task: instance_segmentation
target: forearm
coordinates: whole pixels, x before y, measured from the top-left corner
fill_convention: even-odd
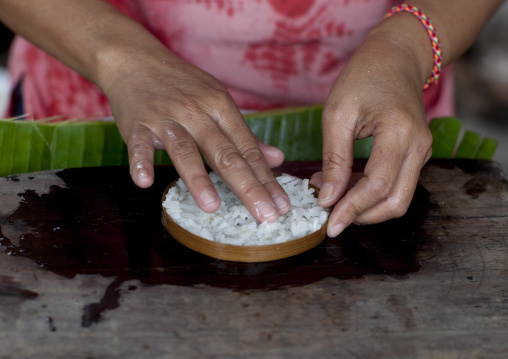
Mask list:
[[[61,61],[98,85],[104,90],[108,84],[119,65],[133,54],[145,52],[159,53],[163,56],[171,55],[163,45],[143,27],[104,1],[100,0],[88,0],[84,1],[74,0],[0,0],[0,20],[14,31]]]
[[[418,7],[428,15],[437,30],[440,39],[443,56],[443,66],[451,63],[463,54],[476,38],[489,19],[504,1],[502,0],[489,0],[485,1],[471,0],[414,0],[410,4]]]

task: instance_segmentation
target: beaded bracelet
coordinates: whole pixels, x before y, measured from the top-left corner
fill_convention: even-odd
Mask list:
[[[441,73],[442,61],[441,49],[439,39],[436,32],[434,27],[426,15],[420,11],[417,7],[404,4],[400,4],[402,5],[394,6],[385,16],[385,18],[389,18],[396,13],[401,12],[408,12],[416,16],[422,23],[425,27],[430,38],[433,50],[433,67],[432,74],[428,81],[425,84],[423,88],[424,90],[428,89],[431,84],[437,83],[440,73]]]

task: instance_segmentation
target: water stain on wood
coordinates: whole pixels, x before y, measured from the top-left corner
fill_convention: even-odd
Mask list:
[[[483,180],[478,178],[473,178],[464,184],[462,188],[466,194],[470,196],[474,199],[477,199],[481,194],[486,192],[488,188],[488,187],[487,183]]]
[[[100,321],[104,312],[119,307],[122,282],[137,279],[143,285],[165,284],[183,286],[206,285],[240,291],[275,290],[281,288],[310,284],[328,277],[343,279],[358,278],[368,274],[386,274],[402,277],[419,269],[416,256],[424,238],[421,226],[425,221],[429,207],[429,194],[422,186],[418,187],[412,203],[405,216],[381,224],[369,226],[351,226],[337,238],[328,238],[319,246],[300,255],[278,261],[259,263],[235,263],[210,258],[188,249],[172,238],[161,223],[161,197],[165,187],[178,175],[172,167],[156,168],[156,181],[150,189],[139,189],[132,183],[127,169],[120,167],[95,168],[62,170],[57,175],[65,181],[67,187],[52,186],[49,193],[40,195],[30,190],[20,194],[21,201],[17,210],[6,218],[0,218],[0,244],[8,255],[30,258],[46,270],[68,278],[73,278],[77,275],[99,275],[113,278],[100,301],[85,306],[80,325],[87,327]],[[19,243],[2,235],[2,225],[28,229],[19,238]],[[291,167],[282,168],[286,172],[301,176],[310,176],[316,169]],[[19,295],[36,296],[20,290]]]
[[[4,276],[0,276],[0,297],[14,297],[25,300],[32,299],[38,297],[38,293],[23,288],[19,286],[19,284],[13,281],[8,277]]]

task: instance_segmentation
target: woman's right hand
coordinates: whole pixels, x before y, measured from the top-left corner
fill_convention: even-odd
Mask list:
[[[270,165],[276,166],[282,162],[284,154],[276,149],[259,143],[248,127],[226,88],[214,77],[178,58],[144,27],[103,0],[71,1],[64,0],[1,0],[0,5],[0,19],[13,30],[96,84],[108,97],[121,134],[127,144],[132,178],[139,187],[149,187],[153,181],[153,155],[155,149],[166,149],[178,172],[201,209],[210,213],[219,208],[220,202],[216,192],[206,173],[201,154],[209,164],[238,196],[257,220],[272,222],[289,210],[289,199],[270,171]]]
[[[143,188],[151,186],[154,179],[153,163],[154,149],[166,149],[176,169],[198,205],[204,212],[212,212],[220,208],[220,200],[206,172],[201,155],[215,172],[219,175],[238,196],[257,220],[273,222],[281,215],[287,213],[290,207],[288,197],[269,169],[282,163],[284,154],[279,150],[261,143],[250,130],[227,90],[216,78],[179,58],[161,46],[155,45],[153,49],[125,57],[102,81],[102,87],[110,102],[115,120],[128,148],[131,176],[136,185]]]

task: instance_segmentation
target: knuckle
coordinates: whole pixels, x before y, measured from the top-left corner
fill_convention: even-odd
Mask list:
[[[194,123],[203,120],[203,118],[207,117],[207,116],[203,110],[201,105],[196,101],[192,100],[186,100],[189,101],[184,104],[182,104],[182,110],[183,112],[181,116],[184,119],[190,123]]]
[[[352,212],[352,218],[355,219],[361,214],[364,212],[364,208],[356,201],[351,201],[349,204],[349,210],[351,214]],[[353,222],[357,223],[354,219]]]
[[[338,153],[334,152],[325,152],[323,155],[323,169],[342,168],[347,167],[348,165],[349,159],[344,156]]]
[[[259,184],[252,182],[248,181],[250,182],[244,182],[240,187],[243,194],[246,198],[250,198],[255,196],[258,193],[259,189]]]
[[[172,99],[171,104],[171,108],[167,108],[168,104],[164,104],[165,107],[159,110],[162,113],[173,113],[172,120],[181,124],[186,122],[190,123],[194,123],[195,121],[199,121],[207,117],[206,110],[203,100],[199,95],[190,93],[177,99]]]
[[[223,129],[227,130],[231,130],[240,122],[245,122],[243,117],[237,108],[235,103],[231,99],[224,96],[219,96],[215,99],[212,99],[209,104],[208,109],[211,116]]]
[[[242,157],[238,151],[231,145],[227,145],[220,148],[216,151],[214,151],[215,155],[215,163],[219,166],[223,168],[234,168],[239,165],[243,161]]]
[[[136,124],[131,128],[126,137],[126,143],[129,148],[138,147],[149,147],[152,145],[154,138],[153,132],[151,128],[144,124]]]
[[[257,147],[253,146],[251,146],[244,148],[240,149],[240,151],[244,159],[249,163],[254,165],[259,163],[263,161],[264,157],[261,151]]]
[[[398,126],[394,126],[394,134],[399,141],[408,144],[416,142],[423,148],[427,148],[431,147],[433,138],[426,122],[414,115],[406,111],[402,111],[394,115],[395,122]]]
[[[371,193],[375,194],[376,197],[381,198],[386,198],[390,192],[391,188],[391,183],[384,177],[378,177],[374,178],[371,178],[369,182],[369,186],[371,191]]]
[[[141,153],[146,153],[152,151],[152,146],[148,143],[144,141],[140,141],[132,140],[134,141],[129,141],[128,147],[128,151],[134,155],[137,155]]]
[[[389,212],[391,218],[397,218],[401,217],[406,213],[408,208],[408,204],[399,197],[392,197],[387,200],[388,213]]]
[[[323,108],[322,117],[325,122],[329,121],[333,121],[337,116],[340,110],[340,104],[337,102],[327,102]]]
[[[204,116],[214,115],[216,116],[220,114],[231,112],[231,108],[237,108],[227,89],[220,84],[217,84],[216,86],[208,84],[208,87],[206,91],[206,96],[194,97],[186,104],[186,109],[189,113],[189,116],[194,116],[201,118]]]
[[[415,135],[412,127],[410,123],[401,123],[395,128],[396,137],[402,140],[406,140],[410,139]]]
[[[213,104],[217,106],[219,110],[223,109],[227,109],[231,106],[233,101],[232,100],[229,93],[225,88],[221,87],[217,88],[214,88],[211,92],[211,99]]]
[[[178,156],[182,156],[187,155],[196,151],[197,151],[197,148],[195,144],[192,140],[188,139],[175,139],[173,143],[172,142],[171,151],[172,155]]]
[[[145,135],[150,131],[145,125],[140,124],[136,124],[130,128],[127,137],[127,142],[135,142],[139,140],[139,138]]]

